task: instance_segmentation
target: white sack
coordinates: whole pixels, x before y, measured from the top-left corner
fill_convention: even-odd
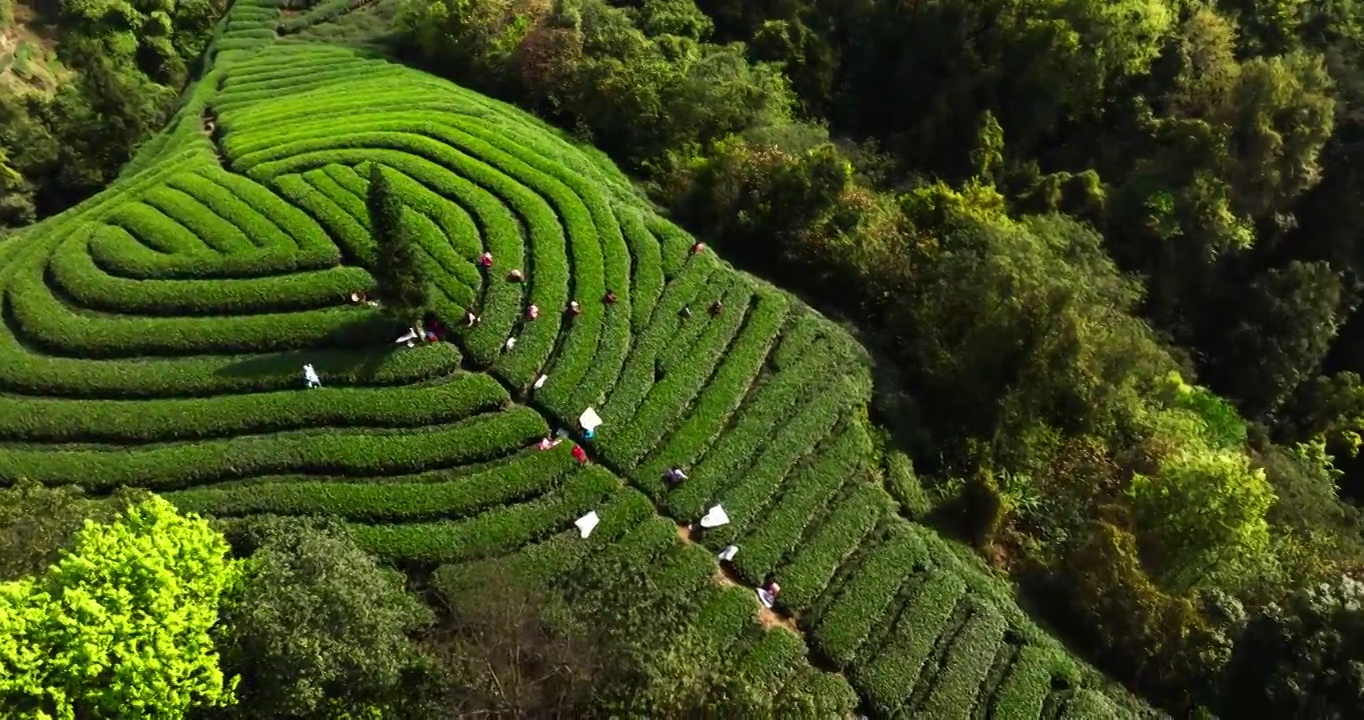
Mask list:
[[[596,512],[592,511],[575,521],[575,525],[579,528],[581,537],[585,538],[589,537],[595,527],[599,524],[600,520]]]
[[[729,523],[729,519],[722,506],[718,505],[712,507],[700,521],[701,528],[710,528],[722,526]]]

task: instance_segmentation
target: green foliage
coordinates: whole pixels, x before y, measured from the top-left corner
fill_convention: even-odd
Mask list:
[[[229,559],[227,542],[196,515],[180,516],[169,503],[154,496],[127,509],[109,525],[89,523],[77,534],[72,550],[39,576],[0,584],[0,617],[5,625],[0,652],[0,702],[23,717],[71,719],[78,717],[181,717],[190,707],[230,705],[235,680],[225,680],[211,633],[219,618],[220,603],[236,588],[241,578],[240,562]]]
[[[923,487],[919,477],[914,475],[914,461],[900,450],[885,454],[885,487],[900,505],[900,511],[917,520],[928,515],[933,508],[933,499]]]
[[[1297,389],[1310,380],[1325,356],[1343,320],[1341,311],[1345,301],[1345,286],[1327,262],[1305,263],[1294,261],[1283,268],[1270,269],[1254,282],[1244,302],[1248,305],[1237,325],[1228,329],[1224,359],[1213,375],[1228,388],[1250,417],[1272,417]],[[1254,357],[1258,362],[1233,364],[1230,359]]]
[[[1183,593],[1210,582],[1235,587],[1268,558],[1270,535],[1267,514],[1277,499],[1263,469],[1253,467],[1243,449],[1245,432],[1234,412],[1221,401],[1171,375],[1167,380],[1174,407],[1157,411],[1151,419],[1149,443],[1160,459],[1153,473],[1135,475],[1128,491],[1146,555],[1154,574],[1167,587]]]
[[[16,580],[25,576],[39,574],[58,560],[88,519],[107,523],[127,503],[126,495],[110,501],[101,502],[84,497],[78,487],[47,488],[33,481],[24,479],[14,486],[0,490],[0,580]]]
[[[1168,586],[1184,591],[1204,584],[1209,576],[1225,574],[1230,566],[1254,567],[1269,549],[1269,528],[1264,516],[1276,499],[1261,470],[1252,470],[1244,454],[1224,453],[1187,456],[1167,460],[1154,477],[1138,476],[1134,478],[1131,491],[1140,526],[1162,580]]]
[[[595,641],[605,650],[591,704],[606,712],[676,717],[703,711],[715,717],[771,712],[770,690],[762,693],[763,674],[773,670],[774,659],[727,655],[700,634],[678,632],[691,612],[691,601],[680,589],[661,585],[640,565],[611,564],[597,570],[606,581],[592,584],[574,598],[587,625],[595,629]],[[789,640],[799,648],[795,636],[779,630],[766,634],[759,644]]]
[[[1224,399],[1219,397],[1202,387],[1191,386],[1175,371],[1166,376],[1161,400],[1173,407],[1187,412],[1181,418],[1195,423],[1184,430],[1192,441],[1199,437],[1212,449],[1234,451],[1242,449],[1247,441],[1247,431],[1245,423],[1235,409]],[[1165,415],[1162,419],[1173,420],[1174,415]]]
[[[1003,130],[993,115],[987,111],[981,122],[976,148],[972,152],[972,161],[976,167],[978,177],[987,182],[994,182],[1001,171],[1004,161],[1004,141]]]
[[[1074,593],[1071,606],[1095,635],[1091,638],[1111,665],[1136,678],[1160,700],[1183,707],[1207,696],[1215,677],[1230,655],[1230,641],[1209,622],[1190,599],[1165,593],[1154,585],[1142,569],[1134,536],[1102,520],[1094,524],[1067,560],[1066,581],[1073,583]]]
[[[60,20],[69,35],[59,47],[66,61],[78,66],[98,58],[104,58],[118,64],[129,64],[160,84],[177,87],[186,79],[189,65],[207,46],[209,31],[226,6],[214,0],[180,0],[176,2],[105,2],[98,0],[68,0],[60,4]]]
[[[1347,714],[1364,699],[1364,684],[1358,670],[1358,659],[1364,639],[1364,612],[1361,608],[1361,583],[1352,577],[1340,576],[1328,583],[1306,586],[1297,591],[1281,606],[1271,606],[1263,616],[1253,619],[1238,641],[1226,680],[1221,712],[1227,715],[1255,712],[1289,715],[1309,713],[1317,715]]]
[[[692,142],[703,145],[735,133],[787,123],[793,103],[788,84],[775,66],[747,62],[742,44],[716,45],[701,42],[710,22],[690,3],[644,2],[639,8],[618,9],[596,0],[582,0],[553,13],[530,12],[511,2],[472,2],[441,5],[413,3],[406,7],[401,19],[427,63],[453,69],[480,88],[516,87],[530,102],[591,133],[606,150],[619,152],[637,164],[659,161],[665,152]]]
[[[411,323],[419,319],[427,302],[426,281],[418,261],[420,250],[413,237],[404,232],[401,223],[402,204],[400,199],[390,188],[382,167],[375,163],[371,169],[367,203],[373,229],[376,260],[374,271],[376,282],[376,292],[385,308],[398,319]]]
[[[449,703],[463,712],[586,715],[610,713],[716,717],[802,708],[820,715],[849,713],[855,701],[846,685],[828,682],[834,676],[805,669],[800,687],[791,686],[803,663],[803,646],[796,636],[784,630],[754,633],[752,602],[747,592],[716,593],[697,618],[698,598],[669,581],[677,576],[665,569],[658,573],[620,555],[597,566],[559,572],[566,580],[552,585],[537,585],[504,564],[465,568],[443,567],[436,578],[449,614],[429,642],[444,671]],[[705,552],[681,552],[696,558],[708,564]],[[666,524],[660,524],[662,543],[670,542]]]
[[[408,700],[403,676],[419,657],[408,634],[430,622],[429,611],[405,590],[402,575],[381,567],[339,529],[306,522],[266,517],[246,526],[247,543],[255,549],[246,562],[242,591],[223,615],[229,631],[223,642],[224,666],[242,677],[237,696],[243,717],[268,718],[354,714],[358,717],[381,708],[393,713]]]

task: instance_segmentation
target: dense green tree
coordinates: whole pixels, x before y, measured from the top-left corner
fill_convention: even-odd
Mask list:
[[[1251,566],[1263,560],[1269,548],[1269,528],[1265,517],[1275,498],[1262,471],[1251,469],[1244,454],[1232,452],[1193,453],[1165,460],[1157,475],[1134,477],[1131,492],[1144,538],[1154,557],[1153,564],[1161,570],[1162,583],[1177,591],[1184,592],[1204,584],[1208,579],[1224,574],[1230,566]]]
[[[200,517],[179,515],[167,501],[153,496],[128,509],[109,524],[88,523],[76,536],[73,550],[36,577],[0,583],[0,706],[25,718],[181,718],[190,707],[228,705],[233,701],[232,686],[221,671],[212,633],[219,619],[220,603],[240,582],[240,564],[228,557],[229,544]]]
[[[241,596],[223,613],[229,632],[224,641],[224,665],[241,677],[239,712],[242,718],[271,718],[364,716],[375,711],[401,713],[420,697],[404,688],[405,677],[418,669],[421,657],[409,634],[429,623],[429,611],[405,589],[401,573],[378,566],[374,558],[359,549],[338,525],[291,519],[263,518],[249,526],[247,545],[255,549],[246,561]]]
[[[1294,592],[1283,605],[1273,605],[1261,616],[1253,619],[1237,643],[1226,680],[1221,711],[1226,717],[1306,717],[1333,718],[1354,717],[1364,705],[1364,603],[1364,583],[1346,575],[1329,582],[1308,586]]]
[[[217,21],[227,4],[221,0],[199,0],[115,2],[103,0],[36,0],[28,6],[37,15],[28,21],[43,26],[42,34],[57,39],[57,56],[72,76],[60,83],[54,95],[17,91],[8,85],[0,91],[0,153],[8,154],[8,172],[0,171],[0,225],[21,225],[62,210],[91,195],[106,184],[130,158],[137,145],[165,124],[195,64],[199,61]]]
[[[599,0],[564,0],[541,12],[503,2],[438,4],[414,3],[405,8],[402,18],[423,61],[435,67],[456,69],[478,87],[508,92],[575,129],[602,148],[636,167],[657,166],[670,151],[690,152],[732,134],[788,123],[793,102],[788,83],[775,65],[748,63],[742,44],[720,45],[698,42],[707,33],[702,17],[690,3],[649,2],[630,8],[618,8]]]
[[[94,193],[110,180],[129,159],[140,142],[168,119],[177,94],[175,90],[148,80],[144,75],[103,58],[87,63],[71,82],[63,84],[51,98],[32,94],[17,97],[0,95],[0,146],[7,154],[10,173],[0,178],[0,222],[21,224],[66,208]]]
[[[694,610],[692,599],[686,591],[657,584],[647,567],[618,561],[594,569],[595,582],[573,597],[579,618],[593,630],[593,640],[602,649],[591,704],[598,713],[612,716],[653,717],[761,717],[773,715],[771,702],[751,678],[739,671],[736,662],[686,621]]]
[[[1315,376],[1347,309],[1345,288],[1339,275],[1327,263],[1291,261],[1288,265],[1269,269],[1246,288],[1232,289],[1234,301],[1242,307],[1226,310],[1224,316],[1239,317],[1239,321],[1221,328],[1208,328],[1205,346],[1217,348],[1216,361],[1210,364],[1210,381],[1236,399],[1250,418],[1265,418],[1276,411],[1302,384]]]
[[[811,698],[795,689],[774,700],[762,677],[753,677],[694,626],[695,598],[655,582],[649,568],[615,561],[582,570],[546,588],[496,563],[441,568],[434,578],[447,613],[427,642],[445,670],[447,694],[442,705],[463,716],[536,717],[836,717],[850,714],[854,699]]]
[[[177,88],[186,81],[189,66],[205,48],[213,25],[227,6],[222,0],[61,0],[58,20],[65,36],[58,47],[59,55],[68,64],[79,67],[91,62],[104,61],[139,71],[155,82]]]
[[[125,494],[101,501],[88,498],[75,486],[48,488],[31,481],[21,480],[17,485],[0,490],[0,580],[13,580],[29,575],[37,575],[57,561],[87,520],[107,523],[137,495]]]
[[[376,253],[373,271],[376,282],[376,292],[386,311],[402,322],[414,323],[419,320],[427,302],[427,282],[422,262],[423,252],[412,233],[408,232],[402,222],[403,203],[391,188],[383,168],[376,163],[371,166],[367,203],[371,219]]]
[[[1347,371],[1328,375],[1320,375],[1301,385],[1290,401],[1291,407],[1284,414],[1288,419],[1277,426],[1281,439],[1290,443],[1321,441],[1337,458],[1355,457],[1364,440],[1364,382],[1357,373]]]
[[[592,641],[591,629],[572,616],[571,609],[561,596],[537,587],[499,563],[467,567],[446,566],[435,575],[443,617],[423,642],[444,672],[445,682],[442,705],[463,716],[482,714],[512,717],[567,717],[585,714],[599,667],[600,646]]]
[[[689,39],[699,42],[706,40],[713,30],[713,21],[689,0],[642,0],[633,10],[632,16],[634,24],[644,33],[651,37],[670,35]]]
[[[1215,680],[1231,654],[1231,640],[1205,614],[1199,602],[1160,590],[1143,571],[1134,535],[1103,519],[1095,521],[1076,539],[1066,559],[1063,581],[1069,584],[1065,606],[1071,612],[1065,621],[1077,624],[1107,665],[1118,670],[1125,677],[1138,678],[1142,688],[1162,704],[1186,709],[1211,699]]]

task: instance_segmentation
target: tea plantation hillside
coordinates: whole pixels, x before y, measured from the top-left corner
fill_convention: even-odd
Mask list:
[[[261,513],[339,515],[368,549],[393,562],[441,567],[438,579],[493,559],[550,584],[620,557],[650,568],[662,586],[684,588],[696,598],[690,631],[729,648],[779,697],[795,687],[821,696],[824,715],[860,709],[877,717],[1111,718],[1127,715],[1100,688],[1103,680],[1034,626],[1003,591],[926,529],[904,521],[871,472],[873,449],[865,414],[872,384],[863,351],[843,332],[783,292],[735,270],[658,215],[600,155],[578,147],[514,108],[354,49],[274,40],[278,8],[241,1],[224,21],[210,67],[171,126],[147,145],[114,186],[72,211],[33,227],[0,246],[4,323],[0,336],[0,480],[152,488],[185,509],[225,518]],[[437,314],[453,331],[448,343],[394,344],[403,330],[348,295],[372,288],[375,252],[365,198],[374,163],[384,166],[404,204],[404,231],[420,238]],[[592,462],[577,463],[571,441],[540,452],[536,440],[575,421],[591,405],[605,421],[595,438],[581,440]],[[732,522],[695,540],[679,528],[722,503]],[[761,617],[752,589],[774,574],[784,587],[775,613]],[[691,479],[668,491],[660,478],[672,464],[687,467]],[[581,540],[572,521],[595,509],[602,524]],[[742,548],[726,575],[715,553],[732,542]],[[305,390],[301,367],[314,366],[323,386]],[[560,314],[570,299],[582,304],[576,318]],[[482,322],[462,327],[469,308]]]

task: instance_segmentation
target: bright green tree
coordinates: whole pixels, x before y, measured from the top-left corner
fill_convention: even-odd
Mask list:
[[[1249,458],[1238,446],[1227,447],[1224,420],[1185,397],[1199,397],[1202,392],[1173,375],[1169,380],[1176,406],[1158,409],[1151,416],[1152,432],[1148,447],[1162,454],[1155,473],[1134,475],[1129,492],[1141,534],[1144,557],[1152,562],[1151,574],[1167,588],[1179,592],[1241,581],[1265,559],[1270,549],[1270,531],[1267,516],[1277,499],[1263,469],[1252,467]]]
[[[414,323],[419,319],[427,301],[425,276],[418,261],[421,251],[414,237],[402,230],[401,217],[403,207],[401,199],[394,193],[381,166],[374,163],[371,168],[367,202],[376,250],[374,269],[378,296],[390,313],[403,322]]]
[[[127,510],[110,524],[87,523],[77,536],[72,550],[38,577],[0,583],[0,705],[19,718],[70,720],[77,718],[179,718],[193,707],[231,705],[235,680],[227,681],[220,669],[212,631],[218,620],[220,602],[236,585],[241,573],[238,562],[230,559],[227,541],[198,516],[181,516],[170,503],[154,495]]]

